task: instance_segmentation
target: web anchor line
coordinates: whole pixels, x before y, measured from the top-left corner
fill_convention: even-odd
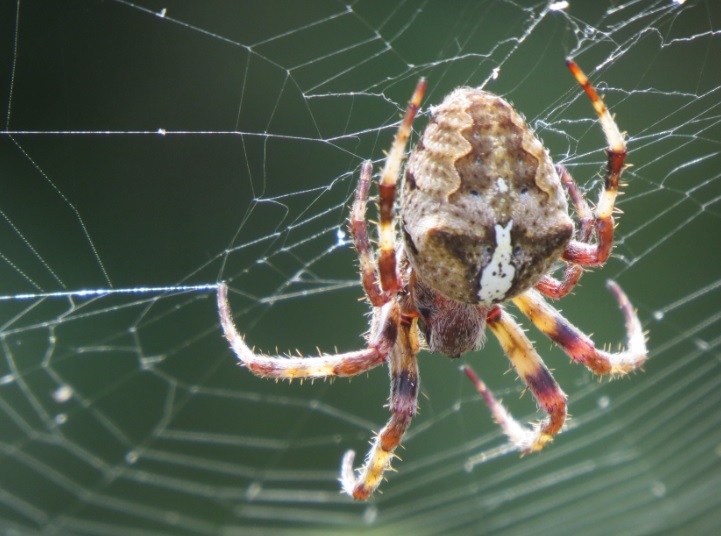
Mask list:
[[[138,294],[169,293],[199,291],[217,290],[218,284],[214,283],[212,284],[186,285],[149,287],[111,288],[84,289],[78,290],[50,292],[28,293],[9,295],[0,295],[0,302],[5,301],[19,301],[49,298],[87,298],[119,294]]]

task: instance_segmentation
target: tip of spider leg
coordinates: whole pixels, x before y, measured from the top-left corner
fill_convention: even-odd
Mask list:
[[[353,497],[353,489],[356,483],[356,477],[353,465],[355,458],[355,451],[351,450],[347,450],[343,456],[341,462],[341,473],[339,479],[342,488],[342,492],[347,494]]]
[[[579,82],[583,85],[585,80],[587,83],[587,78],[576,62],[572,58],[566,57],[565,64]]]
[[[466,364],[463,364],[459,366],[460,370],[474,382],[477,378],[476,374],[470,366]]]
[[[351,468],[355,458],[355,451],[351,449],[348,449],[344,454],[342,458],[342,467],[347,468],[345,467],[351,466]]]
[[[626,295],[618,283],[611,279],[606,280],[606,286],[614,295],[622,307],[630,302],[629,301]]]

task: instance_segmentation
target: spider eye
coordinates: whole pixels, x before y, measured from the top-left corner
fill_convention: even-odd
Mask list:
[[[475,190],[471,190],[470,193],[471,195],[476,197],[480,196],[480,194],[479,192]]]

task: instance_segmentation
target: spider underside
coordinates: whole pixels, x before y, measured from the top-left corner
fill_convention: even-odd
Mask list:
[[[591,210],[569,173],[562,166],[554,167],[544,147],[517,112],[504,99],[479,89],[459,88],[431,111],[430,121],[405,166],[399,217],[403,240],[396,241],[394,208],[396,187],[410,130],[425,89],[425,80],[419,82],[387,156],[379,184],[379,243],[377,256],[371,247],[365,213],[372,173],[370,161],[363,164],[350,217],[350,229],[360,261],[361,281],[373,311],[365,349],[352,352],[304,358],[259,355],[248,347],[234,325],[224,282],[218,286],[218,306],[223,331],[242,365],[258,376],[280,379],[356,376],[386,362],[390,366],[390,420],[374,439],[362,469],[353,469],[354,451],[348,451],[343,458],[340,480],[344,493],[365,501],[378,487],[417,409],[419,375],[416,357],[423,339],[430,350],[455,357],[482,345],[486,326],[498,339],[509,360],[548,417],[536,425],[524,426],[516,421],[469,366],[465,370],[513,446],[523,453],[540,450],[560,431],[566,418],[566,397],[518,323],[505,310],[502,303],[510,301],[574,360],[598,374],[623,375],[641,366],[647,357],[645,334],[631,304],[616,282],[607,283],[625,316],[627,347],[616,353],[602,351],[543,298],[558,299],[571,292],[586,266],[603,266],[612,249],[614,204],[626,155],[625,140],[596,91],[574,62],[568,59],[567,65],[591,100],[608,143],[605,183],[595,210]],[[562,280],[556,279],[548,273],[559,260],[565,263]],[[567,195],[573,203],[579,224],[575,225],[568,214]]]

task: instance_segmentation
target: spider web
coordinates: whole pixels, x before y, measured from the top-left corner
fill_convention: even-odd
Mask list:
[[[537,533],[588,534],[709,533],[721,523],[721,353],[721,281],[718,234],[721,222],[721,10],[714,0],[600,2],[422,1],[222,2],[90,0],[17,0],[0,4],[0,99],[6,114],[0,143],[0,523],[3,534],[208,534],[332,532],[499,534]],[[219,332],[214,291],[217,280],[228,280],[237,324],[256,347],[269,351],[361,348],[368,319],[345,224],[361,161],[371,157],[378,168],[418,77],[430,80],[424,109],[461,84],[481,86],[507,97],[523,112],[554,156],[595,200],[604,164],[604,140],[592,108],[562,64],[566,56],[573,56],[597,86],[628,137],[630,153],[615,254],[604,269],[588,272],[576,292],[559,303],[565,315],[601,343],[622,339],[622,318],[604,284],[611,277],[625,287],[649,333],[651,358],[643,372],[617,382],[598,381],[531,329],[529,334],[570,398],[571,423],[547,451],[522,458],[511,452],[457,361],[421,354],[422,405],[382,493],[363,505],[339,494],[338,467],[344,450],[364,452],[371,434],[386,422],[387,375],[379,369],[350,381],[280,384],[259,380],[239,367]],[[516,380],[495,340],[465,357],[520,419],[537,419],[534,403]]]

